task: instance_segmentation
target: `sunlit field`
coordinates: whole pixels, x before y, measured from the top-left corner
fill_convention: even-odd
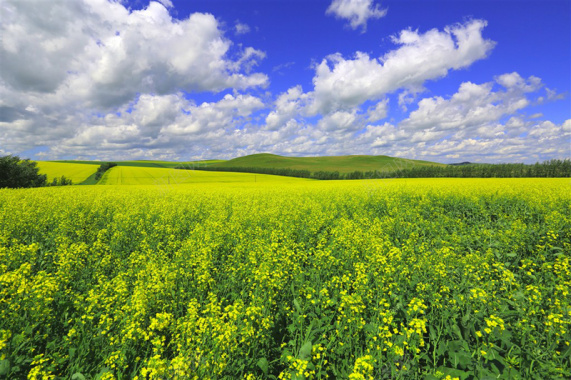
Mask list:
[[[188,183],[204,183],[215,182],[222,183],[251,182],[255,183],[260,182],[279,182],[283,183],[294,182],[304,182],[308,180],[288,177],[258,174],[242,173],[210,172],[191,170],[184,170],[159,168],[122,166],[116,166],[105,172],[98,185],[153,185],[157,186],[187,184]]]
[[[97,169],[97,165],[93,165],[74,163],[65,163],[42,161],[37,161],[37,165],[39,169],[39,174],[46,174],[48,182],[50,182],[55,178],[59,178],[63,175],[67,178],[72,180],[73,184],[78,184],[84,181],[91,175],[95,173]]]
[[[521,378],[560,379],[570,378],[571,196],[569,179],[425,179],[350,181],[277,180],[251,174],[176,171],[182,177],[170,177],[174,170],[114,167],[103,176],[104,183],[133,186],[80,186],[0,191],[0,373],[4,378],[143,379],[344,379],[446,379]]]

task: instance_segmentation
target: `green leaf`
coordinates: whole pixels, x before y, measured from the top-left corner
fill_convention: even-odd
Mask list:
[[[300,359],[304,359],[305,360],[310,358],[311,356],[312,347],[312,343],[311,341],[308,341],[301,347],[300,352],[300,356],[299,354]]]
[[[460,340],[463,340],[463,337],[461,333],[460,329],[457,324],[453,323],[451,326],[452,331],[457,335]]]
[[[268,371],[269,365],[268,360],[264,357],[257,361],[257,366],[263,371],[264,375],[268,376]]]
[[[86,380],[85,376],[82,374],[78,372],[74,374],[73,374],[71,378],[71,380]]]
[[[469,351],[469,347],[467,345],[465,341],[460,340],[456,340],[448,343],[448,356],[450,361],[456,369],[457,368],[466,369],[470,365],[472,361],[472,357]]]
[[[434,327],[431,325],[429,325],[429,334],[431,342],[436,340],[437,333],[436,335],[435,327]]]
[[[452,368],[442,366],[437,368],[437,372],[441,372],[445,375],[449,375],[452,377],[457,377],[463,380],[467,379],[471,374],[471,372],[468,372]]]
[[[10,364],[9,360],[5,359],[0,361],[0,375],[4,376],[8,375],[8,374],[10,370]]]
[[[297,311],[297,312],[301,314],[302,312],[299,300],[298,299],[294,299],[294,305]]]
[[[466,326],[471,317],[471,314],[469,310],[468,313],[462,317],[462,325],[465,326]]]

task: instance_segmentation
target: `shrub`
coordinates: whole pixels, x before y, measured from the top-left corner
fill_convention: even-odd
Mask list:
[[[25,188],[46,186],[47,175],[39,174],[39,168],[37,167],[37,163],[28,159],[22,160],[17,156],[10,155],[6,156],[0,157],[0,188]]]

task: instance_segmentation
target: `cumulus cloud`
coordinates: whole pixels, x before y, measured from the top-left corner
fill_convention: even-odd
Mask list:
[[[171,1],[150,2],[145,9],[130,11],[121,2],[102,0],[88,0],[68,2],[53,1],[43,2],[40,8],[36,1],[8,1],[2,2],[2,20],[0,24],[2,67],[0,71],[0,144],[6,151],[21,152],[42,145],[52,150],[47,155],[83,153],[69,148],[73,142],[91,140],[93,152],[97,152],[95,135],[101,130],[108,136],[102,146],[112,147],[111,141],[124,141],[116,147],[123,147],[131,137],[134,144],[145,144],[161,136],[159,126],[165,123],[174,131],[182,129],[210,130],[203,119],[176,123],[166,123],[165,118],[179,119],[181,106],[188,108],[180,93],[215,92],[230,89],[237,91],[268,84],[266,74],[251,72],[266,53],[250,47],[235,46],[224,35],[216,18],[212,14],[194,13],[181,20],[174,19],[169,12]],[[212,125],[227,118],[219,117],[220,107],[233,102],[224,97],[217,107],[197,108],[192,115],[206,114],[214,108]],[[249,104],[242,104],[248,112]]]
[[[388,104],[389,100],[390,99],[386,98],[385,99],[379,102],[374,106],[368,109],[368,121],[371,122],[375,122],[383,119],[387,117],[388,111]]]
[[[135,156],[142,150],[148,151],[151,156],[155,152],[170,153],[170,157],[185,156],[189,154],[203,155],[205,148],[217,149],[218,143],[232,135],[238,126],[245,122],[252,113],[264,107],[264,103],[259,98],[249,95],[227,95],[217,102],[207,102],[197,105],[184,97],[182,93],[166,95],[141,95],[133,102],[120,108],[118,112],[114,112],[103,115],[95,115],[84,121],[73,136],[62,139],[53,145],[50,154],[54,156],[85,156],[85,152],[98,151],[103,157],[107,155],[111,156],[119,154],[127,158]]]
[[[372,58],[367,54],[358,51],[353,59],[345,59],[339,54],[330,55],[315,67],[315,74],[313,78],[314,90],[305,93],[297,86],[280,95],[273,110],[266,119],[267,128],[273,129],[278,128],[289,120],[301,117],[322,116],[326,121],[329,115],[340,112],[351,113],[367,102],[373,102],[376,106],[367,110],[368,122],[375,122],[388,116],[388,101],[387,94],[403,89],[399,96],[399,104],[403,110],[407,111],[407,105],[412,103],[426,81],[446,76],[449,70],[465,68],[477,60],[485,58],[496,43],[483,38],[482,31],[487,22],[480,20],[473,20],[468,22],[446,27],[442,32],[434,29],[424,33],[404,29],[394,40],[400,47],[387,53],[379,58]],[[497,79],[506,83],[517,79],[508,76]],[[354,127],[363,127],[364,118],[358,118],[359,124]],[[530,78],[528,86],[533,85],[535,79]],[[517,87],[520,83],[512,83],[511,87]]]
[[[382,9],[379,4],[374,4],[374,0],[333,0],[326,12],[326,14],[331,14],[338,18],[349,20],[349,26],[353,29],[361,28],[364,33],[366,30],[368,19],[376,19],[384,17],[387,13],[387,9]]]
[[[446,27],[443,31],[433,29],[425,33],[411,30],[404,30],[392,40],[401,46],[379,58],[371,58],[367,53],[357,52],[353,59],[345,59],[339,54],[331,55],[318,64],[313,80],[315,101],[313,107],[313,113],[326,113],[332,110],[354,107],[368,100],[377,99],[400,88],[419,88],[425,81],[446,76],[449,70],[455,70],[467,67],[476,61],[486,57],[496,43],[483,38],[482,31],[487,23],[482,20],[473,20],[466,23]]]
[[[523,162],[532,163],[553,158],[563,159],[569,157],[569,149],[568,142],[571,137],[571,118],[559,125],[548,121],[530,125],[526,136],[516,136],[510,137],[500,133],[493,136],[458,139],[453,138],[441,140],[417,150],[418,154],[423,157],[445,157],[449,155],[456,155],[464,160],[479,162]],[[503,125],[497,125],[498,130],[502,129]]]
[[[339,111],[325,116],[318,122],[318,127],[326,131],[345,131],[358,129],[359,125],[356,123],[357,119],[356,111],[348,112],[343,111]]]
[[[403,127],[416,130],[436,127],[440,130],[459,130],[481,125],[498,120],[505,115],[510,115],[530,105],[530,101],[525,94],[536,91],[542,86],[540,79],[532,76],[526,80],[516,72],[502,75],[496,78],[496,83],[504,87],[505,90],[493,91],[494,82],[490,82],[479,85],[471,82],[465,82],[461,84],[459,90],[449,100],[439,96],[422,99],[418,104],[418,109],[410,113],[409,117],[400,123]]]
[[[283,126],[286,122],[304,114],[304,109],[309,98],[308,94],[304,93],[301,86],[298,85],[289,89],[280,95],[275,102],[273,111],[270,112],[266,118],[266,125],[268,129],[275,130]]]
[[[544,85],[539,78],[532,76],[525,78],[514,72],[496,76],[493,81],[477,84],[470,82],[462,83],[455,94],[446,98],[437,96],[421,99],[408,117],[396,124],[389,122],[375,126],[373,119],[386,117],[388,98],[370,105],[364,113],[360,108],[338,110],[325,114],[313,125],[304,105],[313,101],[313,93],[303,93],[300,87],[291,89],[280,97],[266,121],[270,124],[271,119],[281,117],[279,126],[273,131],[287,140],[287,146],[279,144],[268,151],[280,154],[292,152],[307,154],[379,154],[409,158],[425,159],[440,162],[470,161],[479,162],[534,162],[552,158],[566,158],[569,153],[568,143],[571,130],[571,120],[558,124],[551,122],[537,122],[521,113],[524,109],[536,103],[535,99]],[[293,124],[297,127],[285,135],[281,132]]]
[[[139,93],[167,94],[182,90],[190,92],[201,91],[218,91],[228,88],[240,89],[267,85],[267,76],[259,73],[248,75],[239,72],[244,63],[231,61],[227,55],[232,43],[224,37],[214,16],[209,14],[195,13],[183,20],[174,20],[163,4],[171,6],[170,2],[152,2],[144,9],[131,12],[120,3],[97,0],[68,2],[44,2],[40,8],[35,1],[7,1],[3,3],[3,21],[0,27],[3,38],[1,48],[3,68],[0,72],[0,78],[4,85],[21,92],[65,93],[74,92],[73,97],[82,99],[93,107],[105,108],[122,105]],[[246,50],[246,58],[260,58],[261,54]]]

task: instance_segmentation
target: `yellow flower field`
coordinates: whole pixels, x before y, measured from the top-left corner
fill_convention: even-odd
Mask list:
[[[291,182],[308,181],[305,179],[259,174],[232,172],[213,172],[194,170],[186,170],[158,168],[123,166],[117,166],[106,171],[98,184],[103,185],[153,185],[157,186],[186,184],[191,183],[205,183],[216,182],[220,183],[253,182]]]
[[[569,179],[408,179],[368,181],[309,181],[299,180],[228,183],[224,182],[119,186],[89,186],[0,191],[0,378],[145,379],[367,379],[570,378],[571,298],[571,195]],[[199,175],[227,175],[207,172]]]
[[[39,169],[39,174],[46,174],[48,182],[51,182],[54,178],[58,178],[62,176],[72,180],[73,184],[78,184],[84,181],[91,175],[95,173],[98,167],[97,165],[53,162],[45,161],[37,161],[37,165]]]

